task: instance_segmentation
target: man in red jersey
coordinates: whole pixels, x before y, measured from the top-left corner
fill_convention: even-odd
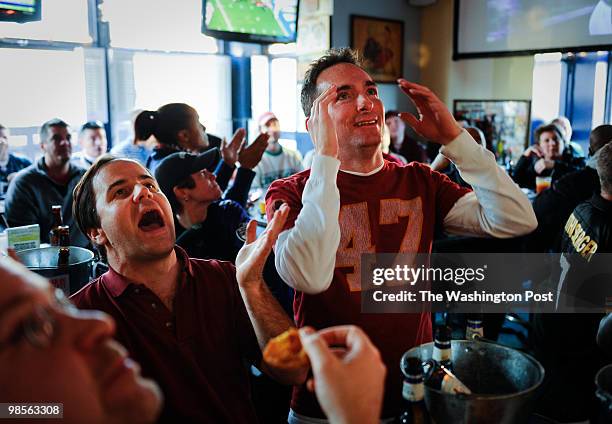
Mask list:
[[[402,79],[398,81],[399,88],[417,105],[419,119],[408,113],[398,114],[416,131],[428,139],[442,144],[441,152],[453,162],[474,191],[459,187],[443,175],[420,163],[400,166],[382,160],[381,133],[384,122],[384,110],[376,84],[360,66],[355,54],[349,49],[332,50],[312,65],[306,75],[301,97],[309,132],[316,150],[311,169],[273,183],[267,194],[267,208],[269,215],[281,201],[288,203],[290,210],[284,231],[280,234],[275,247],[275,263],[281,277],[296,290],[294,313],[298,328],[307,325],[317,328],[343,324],[353,324],[362,327],[380,351],[388,371],[382,418],[397,416],[401,403],[401,380],[399,362],[402,353],[416,345],[432,340],[430,313],[414,314],[362,314],[360,310],[360,261],[362,253],[409,252],[429,253],[431,249],[435,223],[440,222],[447,233],[511,238],[535,230],[537,222],[528,199],[504,172],[498,167],[492,154],[473,141],[455,121],[443,103],[427,88]],[[303,386],[294,388],[289,424],[319,422],[324,416],[313,394]]]

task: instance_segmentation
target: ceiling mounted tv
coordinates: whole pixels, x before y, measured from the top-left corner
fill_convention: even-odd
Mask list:
[[[271,43],[288,43],[296,41],[299,4],[299,0],[203,0],[203,16],[202,33],[219,39],[266,44]]]
[[[511,56],[550,52],[557,52],[610,50],[612,46],[612,0],[455,0],[454,46],[453,58],[458,59],[497,56]]]
[[[4,1],[0,0],[0,21],[9,22],[16,22],[21,23],[41,20],[41,0],[16,0]]]

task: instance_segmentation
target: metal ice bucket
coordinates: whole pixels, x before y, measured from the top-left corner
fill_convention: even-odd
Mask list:
[[[545,371],[541,364],[532,357],[519,351],[493,343],[482,341],[452,340],[452,355],[453,373],[471,389],[473,395],[451,395],[425,386],[425,402],[432,418],[438,424],[514,424],[527,423],[534,407],[534,398],[536,390],[543,380]],[[405,370],[406,358],[411,357],[419,357],[424,361],[432,358],[433,343],[428,343],[409,350],[402,356],[401,369]]]
[[[71,246],[68,266],[64,268],[58,268],[58,258],[59,248],[55,246],[23,250],[16,252],[19,259],[25,266],[34,272],[48,279],[55,286],[62,289],[68,295],[77,291],[91,280],[92,272],[92,264],[94,256],[93,252],[87,249],[79,247]]]

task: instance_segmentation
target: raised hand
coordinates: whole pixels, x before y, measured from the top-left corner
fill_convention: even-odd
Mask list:
[[[243,168],[249,169],[253,169],[260,161],[268,145],[268,140],[270,136],[266,133],[262,133],[249,145],[243,145],[238,154],[238,161]]]
[[[314,380],[309,381],[307,386],[314,391],[324,412],[332,423],[370,424],[379,422],[386,370],[378,351],[366,335],[359,327],[348,325],[327,328],[317,332],[308,327],[302,328],[300,334],[302,345],[310,360]],[[340,355],[328,346],[342,347]]]
[[[283,204],[274,214],[263,233],[257,239],[256,232],[256,221],[251,220],[247,227],[245,244],[238,253],[236,260],[236,277],[240,286],[246,286],[251,283],[258,283],[262,281],[263,277],[263,269],[267,258],[278,236],[283,229],[289,212],[289,205]]]
[[[534,144],[529,147],[523,152],[523,156],[528,157],[533,155],[534,156],[538,156],[536,157],[541,158],[545,155],[544,154],[538,144]]]
[[[424,86],[410,82],[404,79],[399,79],[398,84],[400,88],[405,94],[409,96],[415,105],[419,114],[418,119],[410,113],[404,112],[399,114],[400,118],[413,128],[417,133],[431,141],[444,145],[449,143],[459,135],[462,130],[444,103],[428,88]]]
[[[224,162],[231,167],[233,167],[238,159],[238,153],[243,146],[244,138],[245,140],[246,130],[243,128],[239,128],[234,134],[229,144],[226,142],[225,137],[222,141],[220,151],[221,149],[221,155]]]
[[[338,154],[338,141],[334,124],[330,116],[330,109],[332,102],[336,99],[337,93],[337,89],[335,85],[331,85],[317,97],[313,104],[310,115],[307,122],[307,128],[317,154],[329,156],[337,158]]]

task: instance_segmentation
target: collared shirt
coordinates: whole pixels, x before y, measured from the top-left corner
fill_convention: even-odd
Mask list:
[[[250,397],[247,360],[254,364],[261,356],[255,335],[237,286],[234,267],[227,262],[190,259],[181,248],[176,247],[177,259],[183,264],[176,288],[173,311],[168,310],[157,296],[145,285],[132,282],[111,269],[71,297],[78,308],[103,310],[116,320],[116,338],[127,347],[131,357],[141,365],[143,375],[151,378],[158,382],[164,394],[165,402],[160,420],[166,422],[247,423],[258,422]]]

